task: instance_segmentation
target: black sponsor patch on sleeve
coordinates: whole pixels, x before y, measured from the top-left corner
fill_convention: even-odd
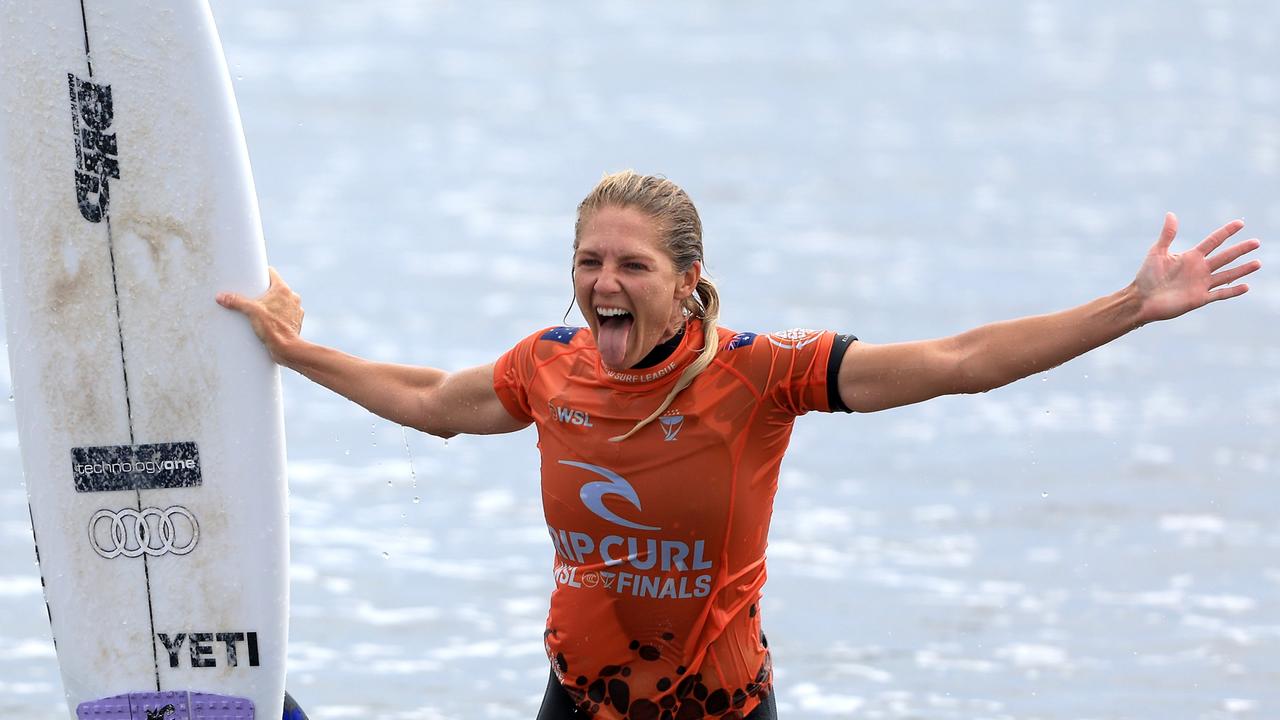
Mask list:
[[[77,492],[102,492],[126,490],[166,489],[201,486],[202,479],[198,447],[193,441],[155,444],[72,448],[71,455],[74,483]]]
[[[849,413],[854,412],[845,403],[839,391],[839,371],[844,360],[844,356],[849,346],[858,339],[854,336],[849,334],[839,334],[834,339],[828,361],[827,377],[828,404],[832,412],[842,412]]]

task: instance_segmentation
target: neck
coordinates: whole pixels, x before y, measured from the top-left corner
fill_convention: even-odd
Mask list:
[[[642,359],[631,368],[634,369],[646,369],[654,366],[664,361],[672,355],[679,346],[683,338],[685,327],[682,322],[670,336],[662,341]]]

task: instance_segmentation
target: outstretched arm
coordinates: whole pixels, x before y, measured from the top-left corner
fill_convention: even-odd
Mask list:
[[[303,340],[300,336],[303,313],[299,297],[287,286],[274,269],[270,269],[270,285],[266,293],[256,300],[233,293],[220,293],[216,300],[222,306],[245,314],[274,361],[296,371],[387,419],[437,436],[448,437],[461,433],[494,434],[519,430],[528,424],[510,416],[501,403],[493,387],[493,364],[480,366],[452,373],[433,368],[373,362]]]
[[[1218,251],[1221,245],[1244,226],[1242,221],[1233,221],[1216,230],[1194,248],[1183,253],[1168,252],[1178,229],[1176,216],[1168,212],[1160,237],[1149,251],[1134,281],[1123,290],[1070,310],[988,324],[952,337],[934,340],[880,345],[857,342],[849,346],[841,366],[838,382],[842,400],[854,411],[869,412],[915,403],[943,395],[984,392],[1056,366],[1111,341],[1147,323],[1176,317],[1209,303],[1238,296],[1248,291],[1247,284],[1230,284],[1262,267],[1257,259],[1234,267],[1227,267],[1261,245],[1254,238]]]

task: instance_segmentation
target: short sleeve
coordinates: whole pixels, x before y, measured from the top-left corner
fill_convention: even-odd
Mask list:
[[[756,352],[768,352],[770,356],[770,368],[767,393],[781,410],[796,416],[812,411],[829,412],[851,412],[840,397],[838,380],[839,370],[846,351],[856,337],[831,331],[817,331],[796,329],[762,336],[755,340]]]
[[[534,422],[529,398],[529,383],[534,374],[535,362],[534,353],[536,341],[545,335],[545,331],[540,331],[523,339],[499,358],[494,365],[494,390],[505,408],[513,418],[526,422]]]

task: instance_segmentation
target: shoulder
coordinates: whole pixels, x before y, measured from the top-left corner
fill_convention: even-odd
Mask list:
[[[575,339],[579,339],[579,335],[585,335],[586,328],[567,326],[554,326],[539,330],[529,336],[528,340],[541,344],[546,343],[553,345],[570,346],[575,344]]]
[[[792,351],[803,350],[830,338],[835,334],[830,331],[803,329],[799,328],[762,334],[749,331],[736,331],[720,328],[720,352],[732,357],[735,353],[740,356],[758,354],[775,354],[779,351]]]
[[[587,352],[594,352],[595,346],[588,327],[553,326],[540,329],[521,339],[512,349],[505,353],[498,365],[503,366],[512,362],[523,365],[531,370],[543,366],[560,358],[571,358]]]
[[[586,340],[590,335],[586,328],[562,326],[553,326],[537,330],[521,339],[500,357],[496,364],[499,369],[504,371],[513,366],[524,366],[560,355],[567,354],[593,344]]]

